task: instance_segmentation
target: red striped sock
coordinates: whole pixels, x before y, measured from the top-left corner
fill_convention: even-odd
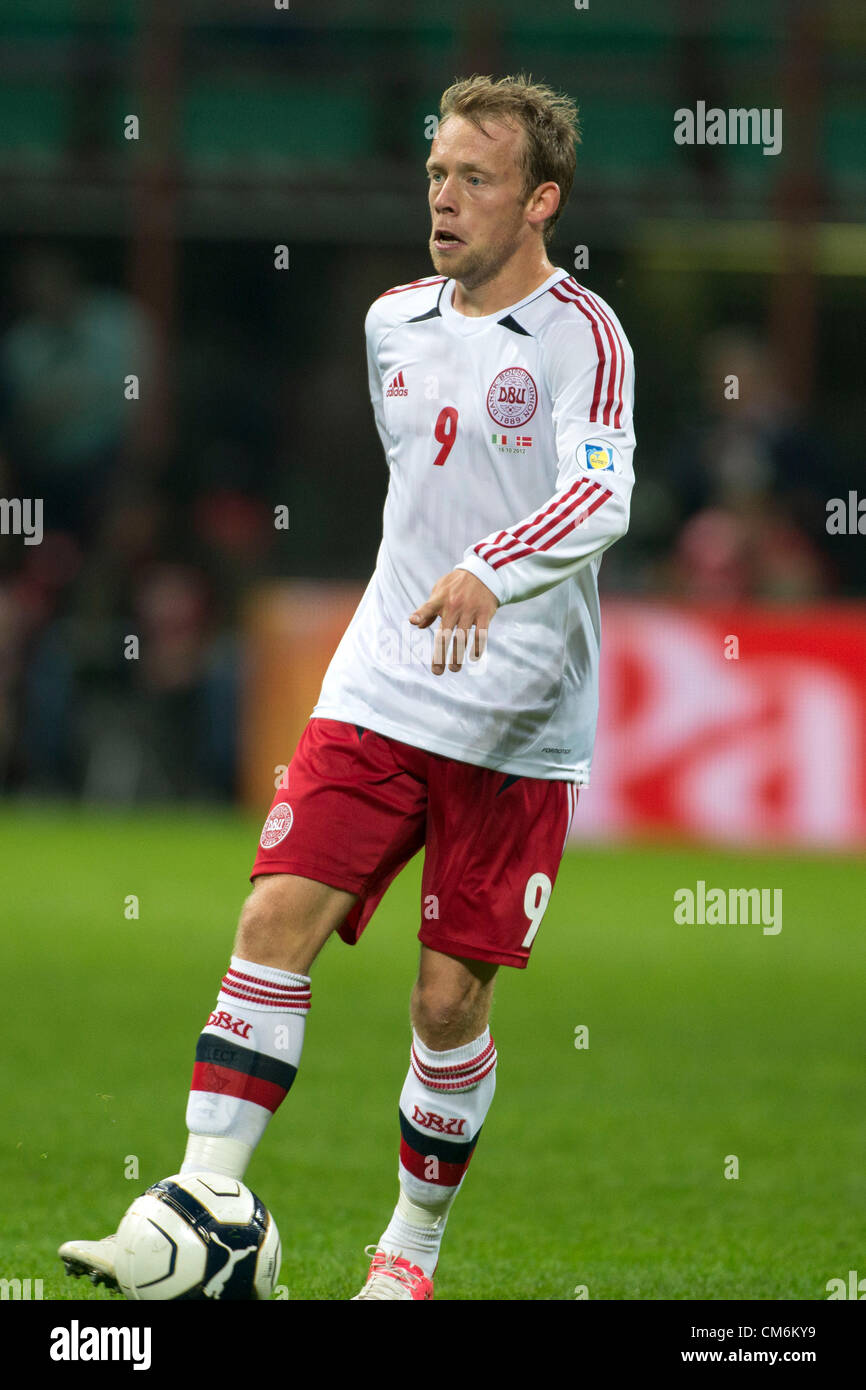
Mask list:
[[[224,1157],[233,1169],[246,1162],[295,1079],[302,1052],[305,1024],[311,1001],[310,978],[232,957],[230,968],[224,976],[216,1004],[198,1040],[186,1118],[191,1137],[182,1171],[208,1166],[205,1160]],[[224,1145],[192,1142],[196,1139],[233,1141]]]
[[[401,1253],[432,1278],[448,1213],[471,1160],[495,1091],[496,1048],[488,1029],[478,1039],[461,1047],[440,1052],[431,1051],[414,1033],[410,1067],[400,1098],[399,1112],[401,1133],[399,1172],[400,1200],[379,1245],[389,1253]]]

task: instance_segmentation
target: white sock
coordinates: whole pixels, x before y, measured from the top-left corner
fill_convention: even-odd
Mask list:
[[[189,1138],[181,1172],[205,1170],[242,1178],[251,1155],[272,1116],[291,1087],[299,1065],[311,995],[309,978],[232,956],[216,1004],[199,1038],[186,1118]]]
[[[398,1174],[401,1192],[392,1217],[378,1245],[387,1253],[401,1255],[432,1278],[437,1263],[441,1242],[453,1200],[461,1186],[495,1090],[496,1050],[488,1028],[478,1039],[461,1047],[439,1052],[428,1049],[414,1031],[410,1067],[400,1098],[401,1147]]]

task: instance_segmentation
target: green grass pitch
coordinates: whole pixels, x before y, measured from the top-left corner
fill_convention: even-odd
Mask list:
[[[866,1271],[864,1133],[864,866],[850,857],[762,856],[670,848],[580,849],[567,854],[527,972],[501,970],[492,1024],[500,1058],[496,1097],[444,1241],[435,1296],[446,1299],[569,1300],[585,1285],[589,1299],[825,1299],[828,1279]],[[103,813],[7,806],[0,817],[4,877],[2,1190],[7,1196],[0,1235],[0,1277],[42,1279],[45,1299],[102,1299],[110,1296],[64,1274],[55,1252],[63,1238],[104,1236],[148,1183],[177,1170],[185,1141],[184,1113],[194,1045],[227,962],[259,825],[232,813]],[[408,999],[417,962],[420,864],[416,860],[393,886],[357,948],[332,940],[313,969],[313,1002],[300,1076],[254,1158],[247,1177],[277,1218],[285,1252],[280,1280],[292,1299],[349,1299],[367,1271],[363,1247],[380,1236],[396,1197],[397,1101],[408,1062]],[[680,926],[673,921],[673,893],[702,879],[710,886],[783,889],[783,929],[772,937],[756,926]],[[729,1154],[739,1161],[739,1178],[723,1176]],[[125,899],[139,898],[139,918],[125,917]],[[577,1026],[589,1029],[589,1047],[575,1048]]]

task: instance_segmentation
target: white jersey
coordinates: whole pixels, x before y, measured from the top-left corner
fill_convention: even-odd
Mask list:
[[[588,784],[597,717],[600,626],[597,576],[603,551],[627,530],[633,476],[633,357],[627,339],[611,307],[559,268],[527,298],[490,316],[466,317],[453,308],[454,281],[435,276],[386,291],[370,307],[365,324],[372,405],[390,471],[381,542],[374,574],[329,666],[313,716],[351,722],[437,754],[518,775]],[[409,616],[429,597],[436,581],[456,567],[467,569],[491,589],[500,603],[490,623],[487,650],[479,662],[471,661],[472,633],[462,670],[432,674],[433,642],[439,619],[425,631],[410,625]]]

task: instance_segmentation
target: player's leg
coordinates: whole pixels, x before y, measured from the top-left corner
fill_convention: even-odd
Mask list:
[[[400,1100],[400,1194],[392,1220],[383,1235],[361,1298],[431,1298],[433,1274],[446,1221],[494,1095],[496,1050],[488,1027],[495,969],[501,964],[525,968],[555,881],[577,796],[572,785],[507,775],[441,758],[431,764],[426,849],[422,894],[425,910],[420,936],[426,948],[412,1006],[413,1038],[410,1067]]]
[[[234,950],[215,1005],[198,1040],[186,1119],[189,1135],[181,1172],[211,1171],[242,1179],[252,1154],[270,1120],[291,1087],[299,1067],[311,997],[310,967],[327,938],[339,927],[357,901],[356,895],[290,873],[259,876],[241,914]]]
[[[216,1003],[199,1038],[187,1116],[190,1133],[182,1171],[209,1169],[241,1178],[254,1147],[295,1077],[311,998],[309,970],[322,945],[335,928],[348,944],[357,941],[390,881],[423,844],[427,789],[411,765],[417,752],[358,727],[329,720],[310,721],[288,770],[289,788],[279,791],[265,824],[252,874],[256,883],[241,916],[234,952]],[[114,1236],[101,1241],[66,1242],[59,1251],[69,1270],[113,1283]]]
[[[187,1111],[188,1141],[180,1172],[210,1171],[242,1179],[253,1151],[292,1084],[299,1064],[310,997],[309,968],[328,936],[341,924],[357,900],[355,895],[298,876],[280,874],[258,878],[241,914],[232,961],[198,1044]],[[96,1241],[67,1241],[58,1249],[68,1273],[87,1276],[115,1288],[115,1235]]]
[[[496,1051],[488,1030],[497,964],[449,956],[422,945],[419,975],[411,999],[412,1044],[410,1064],[399,1102],[400,1129],[399,1196],[391,1221],[379,1241],[373,1269],[400,1258],[432,1280],[449,1211],[461,1185],[495,1092]],[[402,1283],[417,1297],[423,1296],[427,1283],[407,1276]],[[380,1297],[385,1284],[378,1279],[373,1287],[365,1286],[366,1296]]]
[[[356,940],[390,880],[423,839],[427,791],[416,777],[406,775],[401,747],[367,730],[335,721],[313,720],[306,730],[263,829],[252,873],[256,884],[242,914],[233,955],[215,1006],[199,1039],[187,1113],[189,1138],[182,1171],[211,1170],[241,1178],[256,1144],[293,1083],[299,1065],[311,995],[310,969],[321,947],[336,928],[349,943]]]

